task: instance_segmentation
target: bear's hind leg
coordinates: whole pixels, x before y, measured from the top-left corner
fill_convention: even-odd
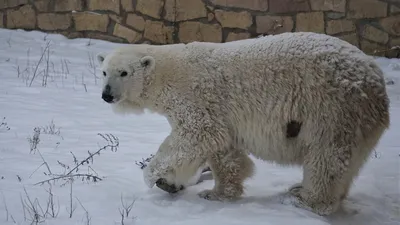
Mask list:
[[[246,152],[233,148],[228,150],[228,152],[216,152],[208,158],[208,163],[211,168],[215,183],[213,190],[205,190],[199,193],[198,195],[203,198],[209,200],[217,200],[221,201],[226,200],[233,200],[239,197],[243,194],[244,190],[243,183],[245,179],[251,177],[253,174],[254,168],[254,164]]]
[[[328,151],[315,151],[306,157],[304,164],[303,180],[301,184],[297,184],[292,186],[289,191],[292,195],[296,197],[295,205],[302,208],[312,211],[322,216],[334,213],[339,207],[343,196],[347,194],[348,189],[355,174],[350,171],[351,152],[351,148],[343,148],[339,149],[331,149]]]
[[[362,167],[366,162],[368,159],[373,148],[369,146],[365,147],[365,146],[360,147],[365,150],[361,151],[357,151],[357,154],[353,152],[352,159],[344,178],[343,186],[342,187],[340,199],[343,200],[347,197],[354,180],[359,174]]]

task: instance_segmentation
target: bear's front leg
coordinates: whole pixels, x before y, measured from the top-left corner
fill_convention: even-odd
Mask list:
[[[211,168],[212,173],[215,181],[215,187],[211,190],[205,190],[199,193],[198,195],[203,198],[209,200],[217,200],[221,201],[226,200],[234,200],[240,197],[243,193],[243,183],[245,179],[251,177],[253,173],[254,168],[254,164],[246,152],[235,148],[229,148],[222,151],[215,151],[210,154],[207,161]]]
[[[180,100],[185,107],[174,109],[169,116],[169,121],[173,129],[171,135],[164,141],[156,155],[149,164],[146,174],[152,175],[151,178],[150,186],[155,183],[157,178],[163,178],[168,185],[174,185],[178,187],[182,184],[187,183],[190,178],[207,162],[211,169],[215,181],[215,185],[213,189],[204,191],[198,194],[203,198],[211,200],[230,200],[239,197],[243,194],[243,184],[244,180],[253,174],[254,165],[246,152],[235,147],[231,133],[221,117],[213,110],[204,108],[184,98]],[[183,96],[178,94],[173,96],[175,98]]]
[[[174,193],[188,186],[195,184],[199,178],[200,175],[205,166],[205,158],[199,156],[187,143],[189,142],[183,141],[181,136],[174,132],[172,132],[163,142],[160,146],[157,152],[146,167],[143,170],[143,174],[145,182],[149,187],[153,187],[155,185],[161,189],[170,193]]]

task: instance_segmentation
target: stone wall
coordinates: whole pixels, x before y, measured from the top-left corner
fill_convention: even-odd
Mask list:
[[[84,37],[119,42],[164,44],[197,41],[223,42],[285,32],[310,31],[336,36],[357,46],[368,54],[395,57],[399,57],[399,50],[388,50],[394,46],[400,46],[400,0],[0,0],[0,27],[12,29],[39,30],[51,33],[60,33],[70,38]]]

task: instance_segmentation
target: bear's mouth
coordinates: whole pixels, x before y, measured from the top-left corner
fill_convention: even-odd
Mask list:
[[[118,98],[114,98],[114,100],[108,104],[116,104],[121,101],[120,100],[119,98]]]
[[[109,104],[116,104],[120,102],[121,102],[121,98],[119,97],[113,97],[115,96],[111,97],[108,99],[103,98],[103,100]]]

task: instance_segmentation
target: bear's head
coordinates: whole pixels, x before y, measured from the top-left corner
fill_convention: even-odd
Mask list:
[[[103,78],[103,82],[102,99],[113,106],[113,109],[117,112],[123,113],[129,111],[135,113],[142,113],[144,109],[143,101],[144,103],[143,95],[146,85],[148,85],[152,71],[155,67],[155,59],[151,56],[147,55],[144,53],[132,53],[132,51],[126,51],[119,49],[111,53],[101,53],[97,55],[97,59],[100,65]]]

